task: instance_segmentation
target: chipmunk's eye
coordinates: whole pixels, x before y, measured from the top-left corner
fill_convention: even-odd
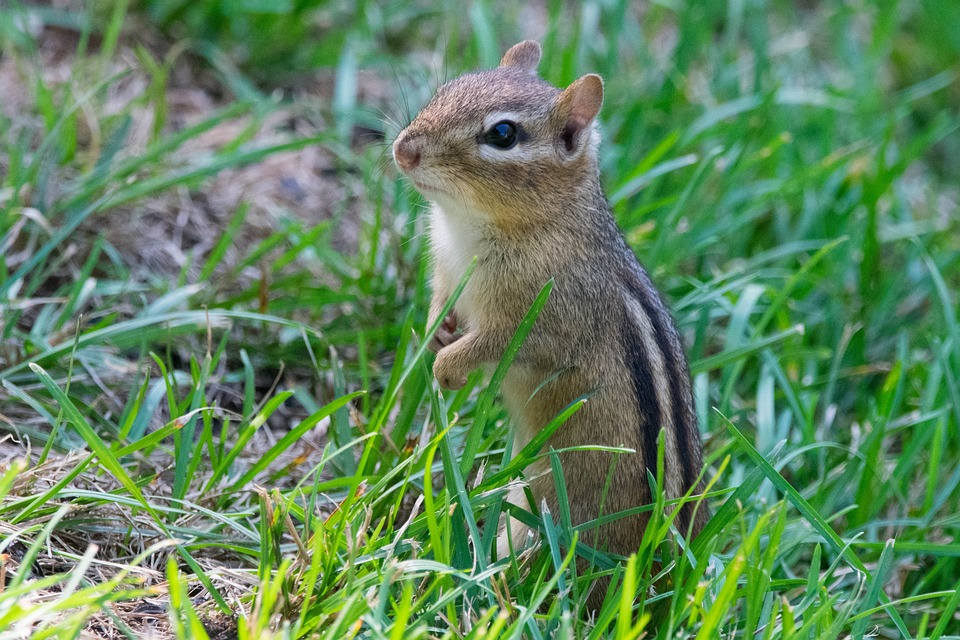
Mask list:
[[[518,137],[518,133],[516,124],[510,121],[504,120],[493,125],[483,136],[483,143],[505,150],[511,148],[517,143]]]

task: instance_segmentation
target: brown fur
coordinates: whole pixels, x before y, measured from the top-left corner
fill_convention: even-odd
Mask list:
[[[516,452],[573,400],[592,391],[587,404],[552,436],[547,448],[596,445],[628,447],[637,453],[620,455],[602,512],[608,514],[653,502],[647,476],[659,430],[667,428],[666,497],[681,497],[701,470],[702,456],[683,344],[663,302],[617,228],[599,182],[595,120],[603,97],[600,77],[588,74],[560,92],[533,75],[539,56],[539,44],[526,42],[511,49],[498,69],[468,74],[445,85],[395,142],[395,157],[417,158],[416,166],[401,166],[433,202],[435,271],[431,324],[442,309],[472,252],[477,255],[477,267],[435,347],[439,351],[433,370],[442,387],[460,388],[474,369],[497,362],[538,292],[551,277],[555,282],[552,293],[503,383],[503,396],[514,426]],[[561,457],[574,525],[601,516],[601,494],[614,454],[595,452],[565,452]],[[648,517],[640,515],[615,521],[585,538],[585,543],[626,555],[638,548]],[[513,152],[492,150],[482,142],[485,119],[502,112],[513,113],[525,137]],[[534,497],[559,512],[548,460],[542,459],[525,472]],[[691,524],[692,509],[684,509],[678,519],[679,530],[698,532],[706,521],[706,509],[702,506]],[[527,537],[524,526],[510,523],[513,546],[522,546]],[[515,489],[508,497],[512,503],[527,507],[523,492]],[[509,547],[505,535],[497,542],[500,555]]]

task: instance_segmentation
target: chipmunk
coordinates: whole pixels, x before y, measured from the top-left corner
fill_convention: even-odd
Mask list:
[[[619,231],[600,183],[598,164],[599,133],[595,122],[604,97],[601,77],[588,73],[560,91],[536,75],[542,49],[536,41],[524,41],[508,49],[497,69],[469,73],[445,84],[392,143],[395,163],[432,205],[429,226],[435,279],[428,326],[432,326],[475,256],[475,271],[429,346],[437,353],[433,371],[442,388],[460,389],[474,369],[497,363],[540,290],[552,278],[555,286],[503,381],[502,394],[513,425],[513,453],[520,451],[547,423],[577,398],[589,394],[587,402],[548,439],[546,450],[597,445],[631,448],[635,454],[572,450],[560,454],[573,525],[600,517],[602,496],[612,462],[618,456],[601,513],[610,514],[653,502],[647,470],[656,475],[659,431],[665,430],[665,497],[678,498],[696,483],[702,466],[701,443],[682,340],[665,303]],[[580,538],[599,549],[627,555],[638,549],[649,515],[643,514],[617,519]],[[525,471],[532,495],[557,514],[557,495],[548,457],[542,457]],[[534,536],[525,525],[508,518],[496,544],[499,558],[526,546]],[[698,533],[707,519],[706,508],[684,504],[675,522],[681,534]],[[510,490],[507,501],[529,510],[523,487]]]

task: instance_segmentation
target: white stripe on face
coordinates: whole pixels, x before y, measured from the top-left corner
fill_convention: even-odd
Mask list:
[[[502,149],[481,142],[478,146],[478,154],[481,159],[494,163],[504,162],[533,163],[551,158],[554,154],[552,141],[545,139],[532,128],[529,114],[524,116],[515,112],[491,112],[484,119],[482,132],[486,133],[498,123],[508,121],[515,124],[527,137],[509,149]]]

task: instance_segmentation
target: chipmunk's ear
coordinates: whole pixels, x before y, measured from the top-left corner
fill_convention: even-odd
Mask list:
[[[600,110],[603,99],[603,83],[601,77],[595,74],[588,74],[575,81],[560,93],[553,108],[553,115],[560,129],[560,151],[569,158],[578,155],[590,138],[591,126]]]
[[[501,67],[514,67],[526,71],[532,75],[536,75],[538,65],[542,54],[542,50],[540,45],[537,41],[527,40],[519,43],[510,48],[504,55],[500,64]]]

